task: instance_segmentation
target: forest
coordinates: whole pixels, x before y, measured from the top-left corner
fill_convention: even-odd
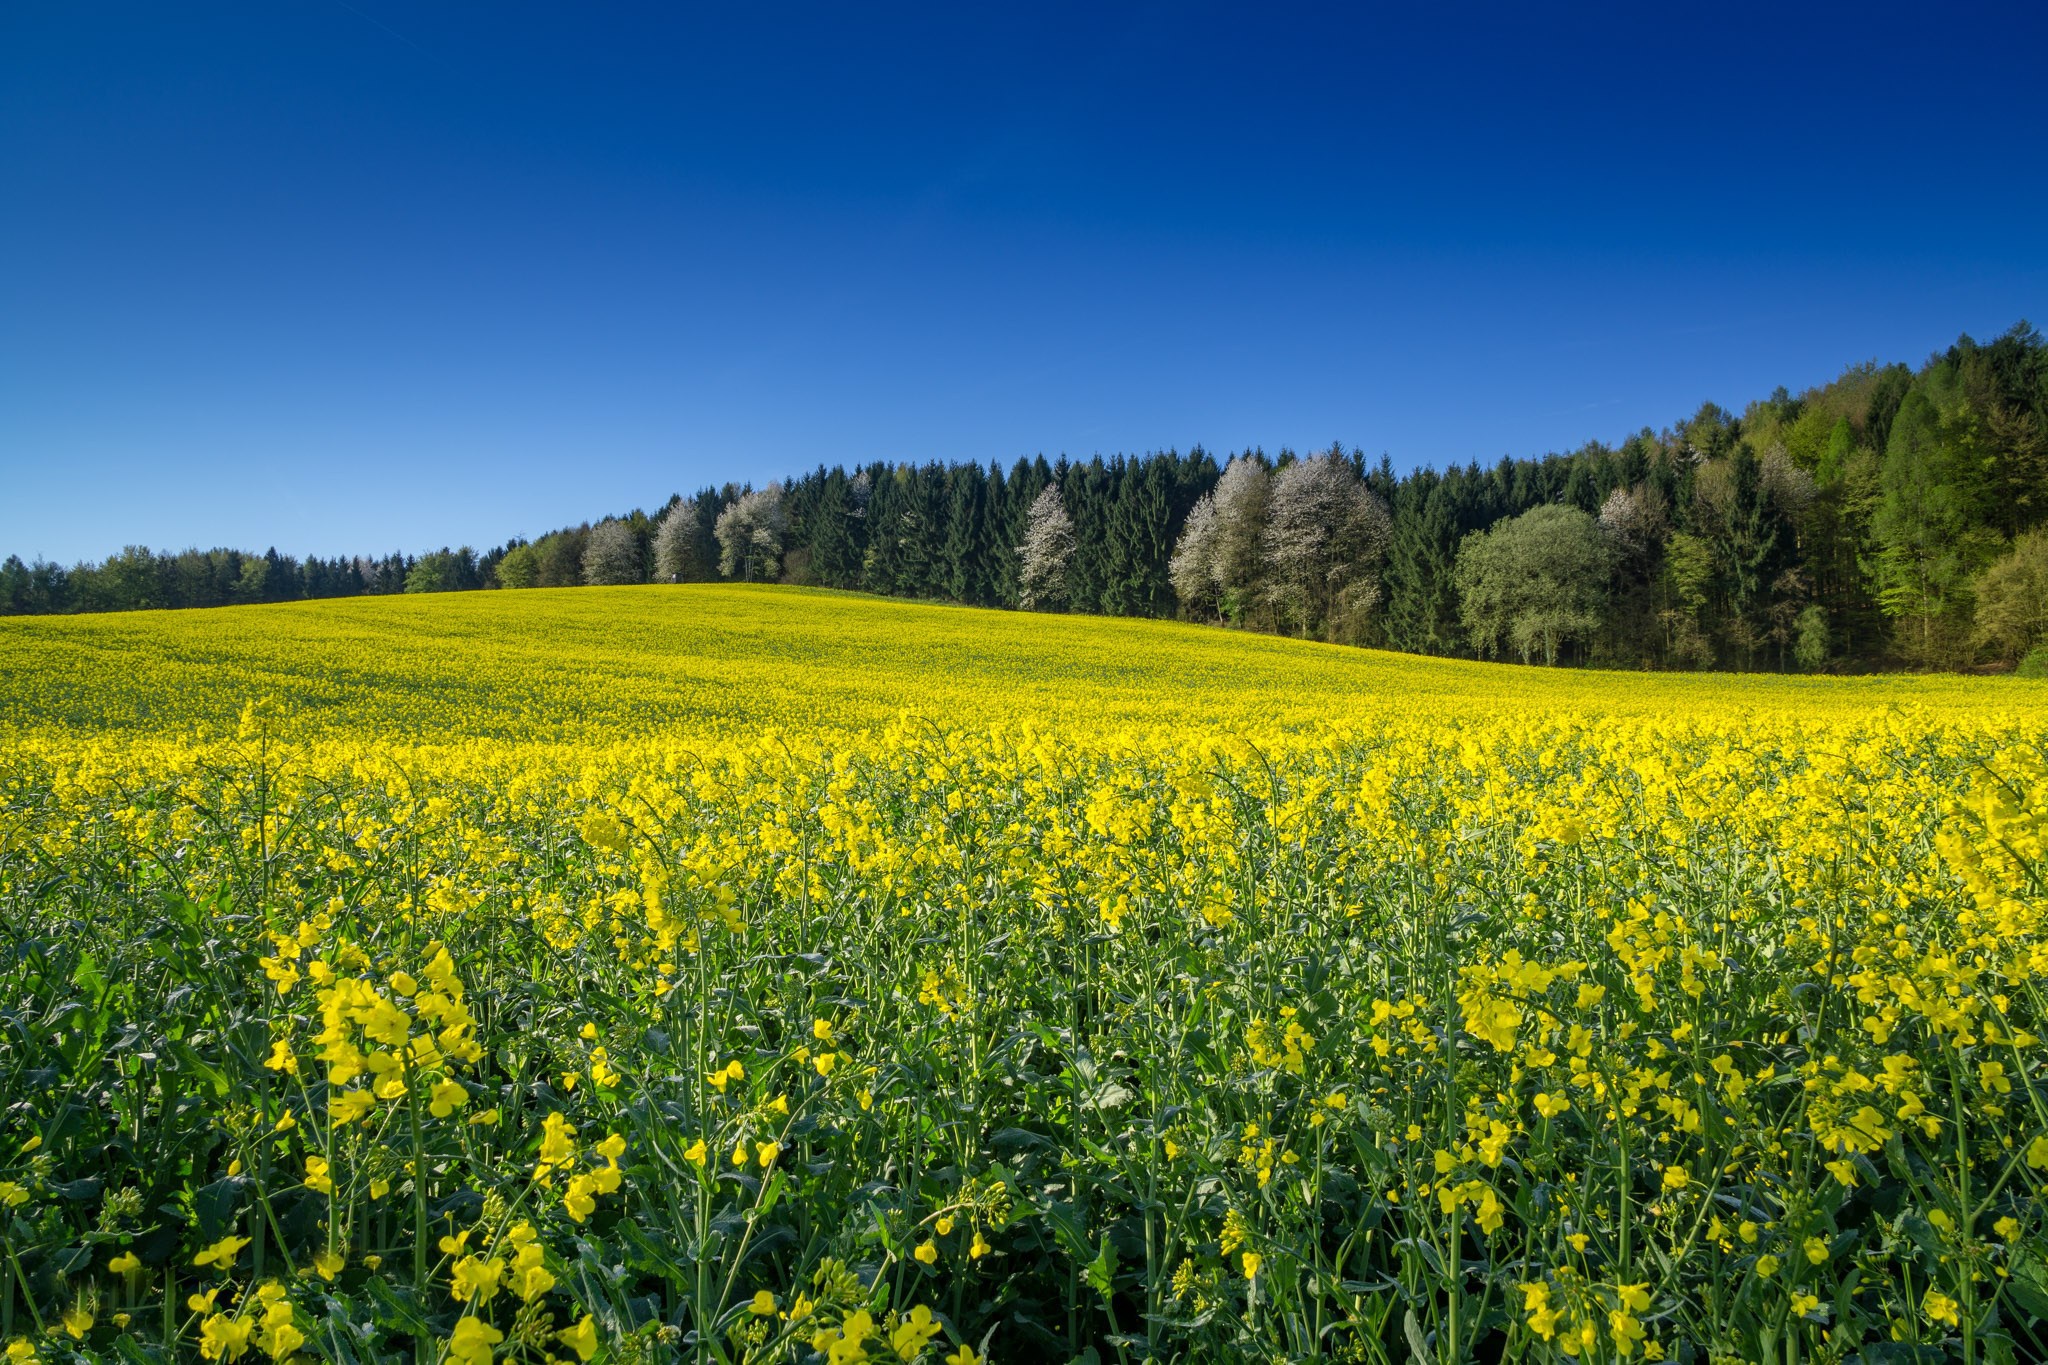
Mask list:
[[[1561,454],[1404,472],[1357,449],[1216,455],[1204,450],[993,465],[883,462],[825,467],[761,487],[730,484],[493,549],[329,559],[219,549],[161,553],[134,545],[100,563],[64,566],[9,557],[0,567],[0,614],[34,614],[207,606],[366,594],[733,579],[821,586],[979,606],[1186,619],[1425,654],[1630,668],[1804,671],[2048,668],[2048,342],[2024,322],[1986,344],[1965,336],[1921,365],[1865,363],[1797,396],[1781,388],[1736,414],[1709,402],[1673,425]]]

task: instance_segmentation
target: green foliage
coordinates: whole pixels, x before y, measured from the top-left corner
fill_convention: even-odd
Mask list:
[[[1460,546],[1455,571],[1466,629],[1483,654],[1494,657],[1511,647],[1526,664],[1536,657],[1554,665],[1567,645],[1588,642],[1599,628],[1612,552],[1594,517],[1576,507],[1551,503],[1467,537]]]
[[[2048,528],[2026,532],[2016,541],[2010,553],[1987,568],[1974,587],[1977,602],[1976,625],[1977,642],[2002,661],[2017,660],[2048,641]]]
[[[418,558],[406,575],[404,591],[410,593],[440,592],[472,590],[483,585],[474,550],[466,546],[456,550],[443,549]]]
[[[496,563],[496,577],[500,588],[521,589],[536,587],[540,568],[538,555],[531,544],[519,544],[506,551]]]

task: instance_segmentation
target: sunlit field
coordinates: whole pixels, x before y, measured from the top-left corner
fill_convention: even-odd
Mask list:
[[[2039,1039],[2048,969],[2048,685],[2005,679],[1611,675],[1443,662],[1162,623],[975,611],[794,590],[710,586],[466,594],[0,622],[0,1331],[12,1365],[69,1359],[918,1361],[2028,1361],[2048,1355],[2048,1055]]]

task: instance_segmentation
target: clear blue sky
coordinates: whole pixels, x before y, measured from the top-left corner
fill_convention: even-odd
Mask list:
[[[129,541],[331,553],[493,544],[730,478],[760,480],[823,462],[1353,443],[1405,466],[1547,452],[1828,379],[1859,358],[1921,360],[1962,331],[1993,335],[2023,316],[2048,327],[2048,118],[2042,90],[2048,7],[2035,3],[1794,13],[1800,6],[1415,6],[967,5],[932,7],[248,0],[242,4],[12,0],[0,16],[0,553],[95,559]]]

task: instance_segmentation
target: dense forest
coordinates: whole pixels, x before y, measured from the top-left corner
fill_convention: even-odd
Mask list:
[[[331,560],[220,550],[160,554],[135,546],[101,563],[65,567],[11,557],[0,568],[0,613],[22,614],[217,605],[376,593],[734,579],[810,584],[977,605],[1184,618],[1422,653],[1651,668],[1846,669],[2005,667],[2048,673],[2048,343],[2024,323],[1987,344],[1965,337],[1921,366],[1865,364],[1796,397],[1783,389],[1735,414],[1710,403],[1670,427],[1563,454],[1402,473],[1355,450],[1214,456],[1204,450],[994,466],[884,463],[826,468],[760,488],[730,485],[490,550]]]

